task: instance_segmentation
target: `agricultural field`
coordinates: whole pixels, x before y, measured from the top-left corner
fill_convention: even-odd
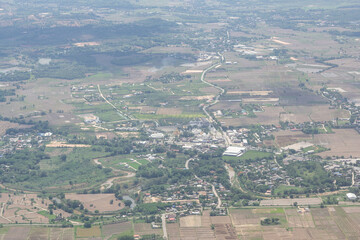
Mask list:
[[[357,226],[357,220],[353,220],[356,213],[351,213],[352,207],[329,207],[327,208],[312,208],[308,211],[303,209],[291,208],[280,208],[272,209],[268,208],[264,209],[232,209],[230,213],[232,223],[241,239],[321,239],[340,239],[359,238],[359,232]],[[280,219],[280,225],[270,226],[261,226],[260,221],[266,217],[275,217]]]
[[[84,206],[84,207],[90,211],[94,212],[97,210],[101,213],[112,212],[120,210],[124,207],[124,203],[121,201],[115,198],[114,194],[66,194],[65,197],[67,199],[80,201]]]
[[[0,229],[0,235],[1,239],[14,240],[22,239],[43,240],[48,240],[46,239],[54,240],[58,239],[59,240],[74,240],[74,229],[70,228],[52,228],[24,226],[14,226],[10,227],[5,227]]]
[[[47,199],[37,197],[37,194],[12,194],[2,193],[0,200],[1,205],[2,213],[0,217],[0,223],[6,224],[11,223],[49,223],[50,218],[53,217],[43,213],[47,212],[47,208],[51,201]],[[64,213],[65,216],[68,216],[61,210],[57,211],[57,213]]]
[[[360,157],[360,152],[359,145],[360,137],[359,133],[352,129],[334,129],[335,134],[323,134],[315,135],[314,139],[314,143],[323,147],[329,148],[330,150],[317,154],[323,157],[332,156],[356,157]]]

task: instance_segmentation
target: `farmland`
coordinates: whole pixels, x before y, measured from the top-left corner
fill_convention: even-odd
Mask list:
[[[310,1],[233,1],[229,0],[167,1],[132,0],[122,1],[61,1],[29,0],[25,2],[0,0],[0,111],[0,239],[115,239],[119,238],[162,239],[359,239],[360,151],[360,69],[360,28],[359,5],[356,0]]]

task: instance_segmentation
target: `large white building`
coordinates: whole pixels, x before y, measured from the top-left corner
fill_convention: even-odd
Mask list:
[[[357,198],[357,196],[353,193],[347,193],[346,195],[349,200],[356,200]]]
[[[226,149],[226,151],[222,154],[225,156],[240,156],[244,153],[246,148],[244,147],[237,147],[231,146]]]

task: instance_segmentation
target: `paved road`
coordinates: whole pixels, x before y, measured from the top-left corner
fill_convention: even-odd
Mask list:
[[[162,214],[161,219],[162,217],[162,223],[163,233],[163,237],[164,239],[168,239],[166,224],[166,218],[165,214]]]
[[[99,83],[97,86],[98,88],[99,94],[101,97],[102,98],[111,106],[117,111],[119,115],[125,119],[135,120],[130,116],[128,116],[128,115],[124,113],[120,110],[114,105],[109,101],[106,99],[102,92]]]
[[[219,90],[220,91],[218,95],[216,96],[214,101],[212,103],[205,105],[204,105],[202,109],[207,116],[210,122],[212,123],[216,122],[216,118],[215,120],[209,113],[207,109],[212,106],[218,103],[219,102],[219,98],[225,93],[225,90],[222,88],[218,86],[206,81],[205,78],[207,72],[215,68],[217,68],[221,66],[223,64],[219,63],[217,63],[207,68],[202,72],[200,80],[204,83]],[[220,130],[220,131],[225,141],[226,146],[228,146],[232,145],[232,143],[226,132],[223,131],[221,127]],[[222,54],[218,53],[219,54],[221,58],[221,62],[224,62],[225,60],[224,56]]]

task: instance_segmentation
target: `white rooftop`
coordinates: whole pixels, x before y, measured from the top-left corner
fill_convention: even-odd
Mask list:
[[[230,156],[238,156],[242,154],[245,150],[247,148],[243,147],[239,147],[229,146],[223,154],[223,155]]]

